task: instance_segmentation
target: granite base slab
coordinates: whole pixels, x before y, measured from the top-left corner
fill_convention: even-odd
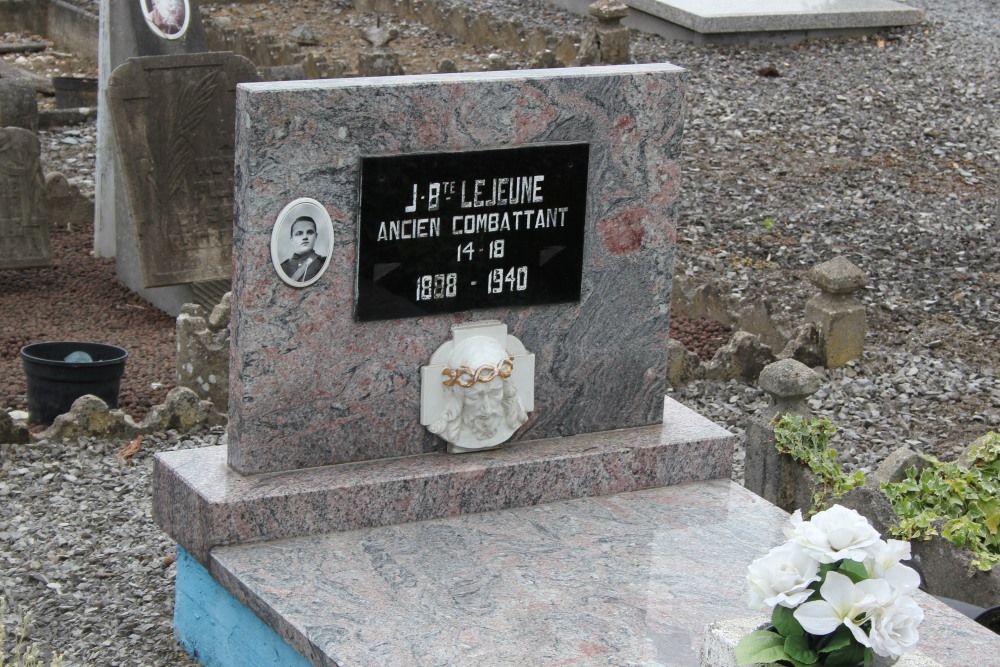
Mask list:
[[[204,565],[213,547],[446,517],[723,477],[730,475],[734,435],[670,398],[664,398],[662,425],[511,444],[499,450],[457,456],[437,453],[254,475],[241,475],[229,467],[224,446],[157,454],[153,480],[153,517],[159,526]]]
[[[516,665],[597,665],[700,666],[707,625],[747,616],[745,566],[781,541],[787,514],[739,486],[723,479],[531,507],[212,550],[211,576],[315,666],[395,665],[503,666]],[[927,618],[921,628],[921,652],[944,666],[984,665],[1000,652],[1000,637],[932,598],[919,594]]]

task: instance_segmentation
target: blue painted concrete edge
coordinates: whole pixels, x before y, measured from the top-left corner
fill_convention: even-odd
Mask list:
[[[174,634],[181,646],[204,667],[312,667],[310,663],[271,628],[213,579],[207,570],[182,548],[178,545],[174,621]]]

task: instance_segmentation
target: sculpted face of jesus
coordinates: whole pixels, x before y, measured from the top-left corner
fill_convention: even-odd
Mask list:
[[[486,383],[476,383],[471,387],[465,390],[463,394],[463,408],[462,415],[463,427],[473,434],[477,440],[484,441],[493,437],[499,429],[503,421],[504,416],[503,403],[504,393],[503,380],[499,377]]]
[[[498,341],[487,336],[473,336],[457,344],[448,358],[446,367],[442,372],[444,387],[444,400],[440,415],[427,425],[430,431],[439,435],[449,443],[449,451],[470,451],[497,446],[509,438],[528,418],[519,398],[517,388],[511,377],[514,370],[514,360]]]

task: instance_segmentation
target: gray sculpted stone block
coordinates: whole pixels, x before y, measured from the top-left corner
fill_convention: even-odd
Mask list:
[[[0,78],[0,127],[18,127],[35,132],[38,128],[38,115],[37,94],[29,82],[21,79],[10,79]]]
[[[99,23],[99,80],[98,99],[103,110],[107,105],[107,88],[112,71],[132,57],[177,55],[209,51],[197,0],[113,0],[100,0]],[[97,119],[98,148],[95,175],[94,237],[95,253],[102,257],[116,257],[116,274],[120,282],[160,309],[176,315],[181,305],[192,300],[192,291],[188,285],[145,289],[135,235],[129,220],[130,216],[122,169],[115,154],[115,142],[110,113],[101,112]],[[159,28],[153,11],[161,16],[166,13],[175,18],[181,16],[181,30]]]
[[[261,472],[444,451],[445,442],[419,425],[420,371],[458,323],[498,320],[535,355],[535,408],[511,440],[532,440],[658,423],[666,384],[668,327],[677,206],[685,72],[669,64],[240,85],[238,93],[229,462],[240,473]],[[541,305],[510,305],[376,321],[356,321],[355,304],[359,259],[359,182],[362,157],[460,153],[557,145],[588,145],[587,169],[580,169],[580,205],[570,205],[581,240],[580,264],[560,275],[581,280],[580,298]],[[273,229],[285,205],[301,196],[315,199],[328,210],[335,238],[327,271],[308,287],[294,288],[278,278],[268,249]],[[438,219],[427,228],[447,242],[451,262],[463,246],[454,234],[457,216]],[[532,238],[523,225],[504,234],[509,252]],[[570,167],[568,161],[534,183],[547,198],[556,171]],[[526,176],[537,164],[512,163],[510,176]],[[401,182],[390,195],[409,195],[415,183]],[[486,291],[486,272],[478,289]]]
[[[45,198],[45,183],[40,164],[40,144],[35,135],[28,130],[12,127],[0,129],[0,269],[25,268],[51,265],[51,252],[49,240],[49,221]]]
[[[249,60],[232,54],[208,53],[191,55],[133,58],[113,72],[107,91],[117,140],[116,144],[135,229],[145,288],[228,278],[231,271],[232,204],[235,87],[238,82],[257,80],[256,69]]]

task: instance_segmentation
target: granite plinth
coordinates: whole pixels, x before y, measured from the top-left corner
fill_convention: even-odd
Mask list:
[[[678,192],[685,72],[670,64],[348,79],[240,85],[238,89],[229,464],[245,474],[443,451],[445,443],[419,425],[419,371],[457,323],[498,319],[535,355],[535,409],[513,439],[532,440],[653,424],[659,419],[661,397],[665,392],[666,350]],[[361,323],[354,320],[360,158],[418,153],[449,153],[579,142],[589,144],[581,299],[577,302],[542,306],[495,308],[400,320]],[[336,240],[328,269],[316,283],[300,290],[284,284],[275,273],[269,250],[272,227],[283,207],[300,196],[314,198],[330,212]],[[441,227],[452,234],[450,218]]]
[[[707,625],[746,616],[746,565],[780,543],[788,515],[750,492],[724,479],[461,517],[212,550],[211,575],[315,666],[398,665],[500,666],[519,665],[630,665],[692,667],[699,665]],[[991,664],[1000,649],[1000,637],[930,597],[920,593],[918,602],[926,612],[919,645],[923,654],[948,667]]]
[[[157,454],[153,480],[153,519],[192,556],[205,565],[213,547],[438,518],[729,476],[734,435],[669,398],[664,400],[663,425],[520,443],[497,450],[459,456],[437,453],[249,476],[241,475],[227,466],[224,446]]]
[[[628,0],[627,4],[636,9],[699,33],[732,33],[829,30],[855,28],[871,28],[917,24],[923,17],[921,11],[891,0]]]

